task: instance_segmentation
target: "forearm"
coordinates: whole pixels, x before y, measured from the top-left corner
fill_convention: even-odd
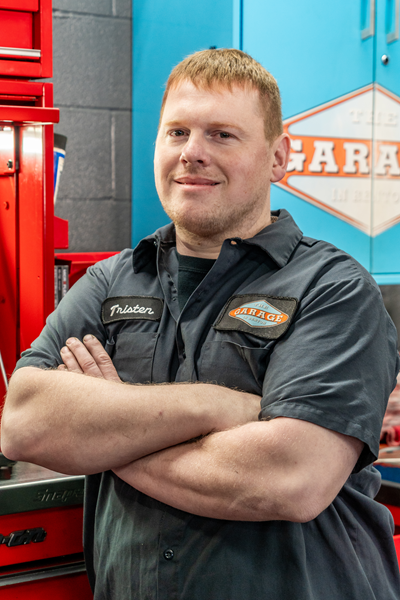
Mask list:
[[[232,394],[241,393],[216,386],[204,384],[191,384],[156,386],[134,386],[62,371],[46,371],[28,367],[16,372],[11,381],[2,420],[2,450],[10,459],[25,460],[67,473],[93,473],[120,466],[145,455],[207,433],[211,430],[230,427],[229,417],[225,418],[226,408],[218,407],[218,398],[228,401]],[[256,402],[253,406],[253,418],[244,403],[241,417],[237,412],[236,418],[244,422],[256,417]]]
[[[118,476],[137,489],[156,499],[174,507],[197,515],[214,518],[251,521],[272,520],[308,521],[316,516],[331,503],[350,474],[362,447],[362,443],[311,424],[289,419],[276,419],[270,422],[251,423],[231,430],[213,434],[193,444],[186,444],[162,451],[115,470]],[[304,444],[304,439],[315,433],[318,429],[315,444]],[[327,439],[330,451],[326,454]],[[298,437],[299,422],[302,433]],[[320,460],[321,452],[324,458]]]

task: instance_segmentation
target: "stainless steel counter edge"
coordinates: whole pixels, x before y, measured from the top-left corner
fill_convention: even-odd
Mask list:
[[[81,475],[79,476],[64,476],[53,478],[23,482],[2,483],[0,487],[0,515],[5,515],[42,509],[83,504],[84,484],[85,477]]]
[[[0,577],[0,587],[5,587],[18,584],[37,581],[57,577],[85,573],[86,569],[83,561],[75,564],[34,570],[23,573],[12,574]]]

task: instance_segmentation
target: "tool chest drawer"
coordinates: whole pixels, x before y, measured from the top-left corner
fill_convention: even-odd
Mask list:
[[[0,0],[0,75],[34,78],[52,76],[52,46],[51,25],[52,21],[51,0]]]

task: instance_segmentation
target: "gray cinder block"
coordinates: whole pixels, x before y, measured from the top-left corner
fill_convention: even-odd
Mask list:
[[[112,198],[111,161],[111,112],[104,110],[64,108],[60,109],[60,123],[54,127],[56,132],[67,136],[66,158],[63,172],[61,176],[57,202],[64,198],[76,199],[95,198]]]
[[[54,103],[63,105],[126,109],[131,109],[131,22],[127,19],[105,18],[73,14],[75,15],[53,16],[53,37],[54,41],[53,60]]]
[[[131,151],[131,0],[53,0],[53,43],[54,65],[54,105],[60,107],[60,123],[55,126],[55,132],[64,134],[68,137],[65,165],[61,178],[55,214],[69,221],[69,251],[106,251],[119,250],[130,245]]]
[[[115,199],[121,199],[125,200],[131,197],[131,111],[112,112],[112,159],[113,163],[112,166],[114,182],[114,187],[113,191]]]
[[[52,7],[53,5],[53,10],[71,11],[85,13],[111,15],[112,13],[112,0],[53,0]]]
[[[131,18],[132,12],[132,0],[112,0],[112,5],[113,15],[120,17]]]
[[[69,220],[69,247],[68,252],[105,251],[112,251],[121,250],[130,246],[130,211],[131,207],[129,201],[122,201],[116,202],[110,199],[103,200],[91,199],[84,200],[70,199],[62,199],[56,206],[56,215]]]

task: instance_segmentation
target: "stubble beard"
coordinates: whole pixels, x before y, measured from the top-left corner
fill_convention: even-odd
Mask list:
[[[254,200],[246,204],[237,206],[235,210],[227,210],[226,206],[220,203],[213,206],[212,210],[199,210],[190,212],[188,209],[184,210],[179,204],[180,200],[176,199],[171,202],[162,202],[163,208],[179,232],[192,241],[211,240],[221,242],[230,237],[248,237],[246,233],[248,221],[252,222],[251,215],[256,204]]]

